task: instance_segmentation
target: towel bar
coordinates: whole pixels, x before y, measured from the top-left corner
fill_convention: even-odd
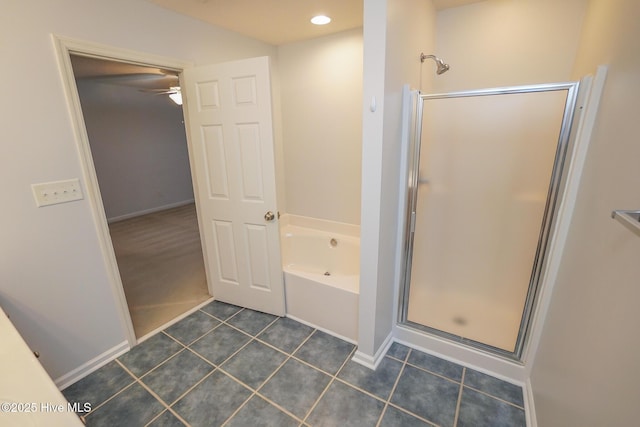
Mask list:
[[[614,210],[612,213],[612,218],[616,219],[625,226],[636,234],[640,235],[640,210]]]

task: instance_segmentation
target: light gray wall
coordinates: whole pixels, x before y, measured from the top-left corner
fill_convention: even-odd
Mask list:
[[[531,375],[538,425],[546,427],[599,426],[629,426],[638,424],[637,405],[640,392],[638,326],[640,322],[640,279],[640,237],[609,217],[612,209],[640,209],[638,163],[640,156],[638,109],[640,94],[640,27],[637,23],[640,16],[640,3],[635,0],[592,0],[586,17],[580,50],[574,71],[575,77],[590,73],[600,64],[609,64],[605,88],[588,153],[562,263]]]
[[[82,105],[83,114],[107,219],[121,219],[180,204],[194,200],[182,109],[167,96],[141,92],[134,87],[114,84],[99,83],[89,80],[78,82],[78,90]]]
[[[0,68],[0,81],[5,82],[2,95],[11,102],[1,102],[2,140],[0,147],[0,184],[4,198],[0,215],[0,303],[32,349],[40,351],[42,364],[53,378],[57,379],[124,342],[127,334],[118,314],[118,306],[111,290],[94,220],[88,200],[36,208],[30,186],[34,183],[79,177],[84,185],[79,155],[51,35],[53,33],[101,44],[203,64],[250,57],[276,54],[276,48],[173,13],[145,1],[117,0],[108,1],[58,0],[30,2],[3,1],[0,17],[0,53],[6,66]]]

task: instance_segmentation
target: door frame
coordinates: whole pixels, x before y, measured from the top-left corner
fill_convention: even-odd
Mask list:
[[[177,72],[181,75],[183,70],[193,66],[193,63],[171,58],[99,44],[52,34],[52,38],[63,82],[63,87],[68,106],[81,167],[86,196],[89,202],[105,267],[107,271],[111,292],[116,303],[120,323],[130,348],[139,342],[136,337],[111,239],[104,207],[101,196],[85,123],[70,56],[72,54],[165,69]],[[195,178],[192,173],[192,182],[195,194],[197,190]],[[189,166],[193,169],[193,159],[189,152]],[[211,295],[210,281],[207,280],[208,291]],[[205,269],[208,277],[209,273],[205,262]],[[186,120],[186,111],[182,110]]]

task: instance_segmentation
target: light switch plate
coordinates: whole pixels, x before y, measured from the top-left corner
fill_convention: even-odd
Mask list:
[[[75,178],[75,179],[51,182],[32,184],[32,190],[37,206],[40,207],[84,199],[80,185],[79,179]]]

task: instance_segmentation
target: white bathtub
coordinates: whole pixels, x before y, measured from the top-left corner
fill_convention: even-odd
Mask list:
[[[359,269],[359,227],[354,225],[338,223],[291,215],[283,215],[280,222],[281,240],[287,316],[318,328],[353,342],[357,342],[358,322]]]

